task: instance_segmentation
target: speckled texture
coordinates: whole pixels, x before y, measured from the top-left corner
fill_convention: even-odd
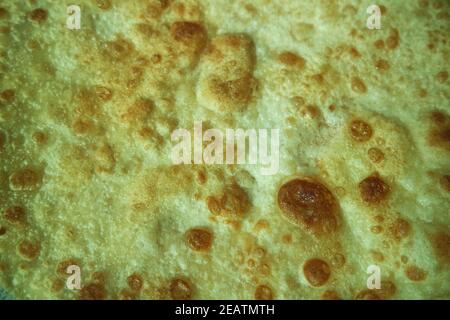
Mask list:
[[[449,60],[450,8],[447,0],[383,1],[382,30],[366,29],[368,1],[345,0],[241,1],[80,0],[82,19],[81,30],[65,29],[67,1],[0,1],[0,74],[0,226],[7,230],[0,238],[0,284],[19,299],[127,298],[160,299],[187,297],[198,299],[250,299],[264,295],[282,299],[302,299],[374,297],[400,299],[449,298],[450,181],[449,142],[450,119]],[[204,121],[204,128],[280,128],[280,170],[276,175],[262,176],[258,166],[172,166],[170,133],[179,127],[192,130],[194,121]],[[292,177],[311,179],[326,187],[337,201],[337,230],[318,236],[303,222],[292,223],[277,205],[277,189]],[[202,226],[213,234],[212,247],[204,253],[195,251],[185,244],[187,229]],[[325,261],[331,272],[322,286],[313,287],[304,274],[305,262],[314,258]],[[64,267],[72,262],[81,266],[83,291],[67,290]],[[380,265],[384,289],[366,294],[367,266]],[[138,273],[143,288],[133,289],[127,278]],[[354,125],[358,119],[370,128]],[[34,11],[43,7],[48,15]]]

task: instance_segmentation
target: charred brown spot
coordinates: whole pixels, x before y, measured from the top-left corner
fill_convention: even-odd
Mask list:
[[[169,4],[169,0],[155,0],[157,1],[152,1],[148,4],[146,12],[147,12],[147,16],[150,18],[155,19],[159,18],[163,12],[168,6]]]
[[[121,300],[135,300],[138,298],[138,294],[137,292],[126,289],[122,289],[118,295],[118,299]]]
[[[192,22],[182,21],[184,22],[175,22],[171,27],[171,33],[173,38],[177,41],[183,42],[187,44],[200,42],[205,44],[206,40],[206,33],[204,27],[198,23]]]
[[[72,128],[75,133],[79,135],[83,135],[87,134],[92,131],[93,127],[93,123],[89,120],[81,118],[77,118],[74,122],[73,121]]]
[[[390,49],[394,49],[398,47],[400,40],[400,36],[399,32],[396,28],[392,28],[389,36],[386,40],[386,44],[389,50]]]
[[[375,250],[371,250],[370,252],[372,257],[376,262],[380,262],[384,261],[384,255],[379,251]]]
[[[338,253],[334,255],[331,260],[331,265],[335,268],[340,268],[344,266],[346,262],[346,259],[344,255],[339,253]]]
[[[432,237],[432,243],[434,250],[435,253],[438,258],[444,262],[450,262],[450,235],[447,233],[442,232]]]
[[[6,137],[4,133],[0,131],[0,152],[4,149],[6,141]]]
[[[210,91],[221,101],[229,101],[235,103],[248,103],[251,98],[253,79],[250,73],[248,73],[237,79],[223,81],[221,78],[211,78],[209,85]]]
[[[360,58],[362,56],[360,52],[354,47],[350,47],[348,50],[350,54],[353,58]]]
[[[291,234],[287,234],[283,235],[281,239],[284,244],[291,244],[293,240],[293,238]]]
[[[106,299],[106,289],[103,283],[91,283],[86,285],[81,289],[80,294],[79,296],[80,300],[102,300]]]
[[[4,212],[4,218],[8,221],[12,223],[19,224],[24,224],[26,221],[26,213],[24,208],[19,206],[12,206],[14,207],[7,208]]]
[[[48,14],[47,10],[41,8],[37,8],[30,12],[28,16],[30,20],[38,23],[42,23],[46,21],[47,19]]]
[[[379,214],[374,217],[375,221],[379,223],[383,223],[385,219],[383,215]]]
[[[213,236],[212,232],[204,228],[193,228],[189,230],[188,230],[186,234],[186,243],[192,250],[197,251],[207,251],[211,248],[213,237]]]
[[[306,279],[312,286],[318,287],[322,286],[327,283],[329,279],[331,274],[331,270],[326,262],[320,259],[311,259],[306,262],[303,267],[303,271]]]
[[[36,144],[40,145],[44,144],[47,140],[47,137],[45,133],[43,132],[38,131],[38,132],[33,133],[32,138]]]
[[[425,280],[427,273],[422,269],[416,266],[412,265],[410,266],[408,266],[405,270],[405,275],[412,281],[417,282]]]
[[[371,148],[368,150],[368,154],[371,161],[375,163],[379,163],[383,161],[385,157],[383,152],[380,149],[376,148]]]
[[[136,102],[127,109],[126,112],[121,115],[121,117],[125,122],[132,123],[145,121],[150,115],[154,109],[154,105],[153,101],[149,99],[139,98]]]
[[[429,142],[431,146],[438,147],[448,150],[450,150],[450,126],[444,125],[442,126],[431,130],[429,136]]]
[[[265,285],[260,285],[256,288],[254,296],[255,300],[273,300],[274,298],[273,292],[271,288],[269,286]]]
[[[389,229],[389,230],[392,235],[396,240],[400,240],[407,237],[410,234],[411,230],[411,226],[409,222],[401,218],[397,218],[393,223]]]
[[[323,300],[341,300],[341,298],[337,292],[333,290],[328,290],[322,293],[321,298]]]
[[[207,182],[207,175],[205,171],[203,170],[199,170],[197,173],[197,175],[199,183],[203,185],[204,184]]]
[[[321,73],[317,74],[315,74],[310,77],[317,83],[317,84],[322,86],[326,83],[325,80],[324,75]]]
[[[31,190],[35,189],[38,185],[40,180],[39,176],[34,170],[27,168],[26,169],[22,169],[13,173],[10,177],[10,184],[12,189],[15,190]]]
[[[397,290],[396,285],[391,281],[387,280],[385,281],[381,281],[381,285],[379,290],[377,290],[377,293],[384,299],[388,299],[392,298],[395,294]]]
[[[422,88],[420,88],[418,92],[418,96],[421,98],[424,98],[428,96],[428,91]]]
[[[335,231],[338,226],[338,207],[337,202],[334,196],[325,186],[318,182],[311,179],[303,179],[297,178],[286,183],[278,190],[278,204],[281,210],[290,221],[298,225],[303,225],[307,228],[312,230],[316,234],[327,234]]]
[[[450,127],[448,128],[444,128],[443,130],[439,131],[437,136],[441,141],[448,142],[450,141]]]
[[[211,196],[207,198],[207,204],[208,208],[212,213],[227,216],[241,216],[246,213],[247,213],[250,208],[251,204],[247,194],[245,190],[241,188],[238,184],[233,184],[230,186],[225,188],[221,197],[213,197]]]
[[[8,17],[9,13],[7,9],[6,11],[6,9],[2,7],[1,9],[0,7],[0,19],[2,19]]]
[[[381,296],[372,290],[367,289],[359,292],[356,297],[356,300],[380,300],[382,299]]]
[[[98,8],[100,8],[102,10],[108,10],[110,9],[112,5],[111,0],[95,0],[95,2]]]
[[[443,83],[447,81],[448,77],[449,76],[447,71],[441,71],[443,72],[439,72],[436,76],[436,78],[439,82]]]
[[[11,89],[9,89],[2,91],[0,94],[0,101],[6,102],[9,103],[13,101],[15,97],[15,91]]]
[[[354,91],[358,93],[362,94],[367,92],[367,87],[363,81],[363,80],[358,77],[353,77],[351,81],[351,86],[353,90]]]
[[[18,250],[22,257],[29,260],[34,260],[39,255],[40,247],[39,243],[35,242],[32,242],[28,240],[23,240],[19,243]]]
[[[377,39],[374,43],[374,46],[378,49],[380,50],[385,48],[385,44],[384,40],[380,39],[378,41]]]
[[[349,130],[351,137],[355,140],[359,142],[365,142],[371,139],[373,132],[372,127],[366,122],[362,120],[352,120],[349,126]]]
[[[51,288],[52,292],[57,292],[61,291],[64,287],[65,282],[60,279],[56,279],[52,281],[52,283]]]
[[[395,285],[392,281],[387,280],[385,281],[381,281],[381,284],[380,289],[371,289],[364,290],[358,293],[356,297],[357,300],[381,300],[388,299],[392,298],[395,294],[397,290],[396,286]]]
[[[140,23],[136,25],[136,28],[140,33],[149,38],[159,35],[159,30],[158,32],[155,28],[148,24],[144,23]]]
[[[368,203],[375,204],[385,201],[389,197],[390,189],[389,185],[384,182],[382,178],[375,176],[371,176],[366,178],[359,183],[359,188],[361,196],[364,201]]]
[[[433,111],[430,116],[431,120],[435,125],[440,126],[445,124],[447,119],[447,117],[443,112],[439,111]]]
[[[154,54],[151,58],[151,62],[154,64],[158,64],[162,61],[162,57],[161,54]]]
[[[380,59],[376,61],[375,64],[376,69],[382,72],[389,70],[390,66],[388,61],[383,59]]]
[[[445,142],[449,142],[450,140],[450,127],[446,128],[441,129],[443,130],[436,131],[435,139],[436,137],[438,141]]]
[[[278,60],[285,65],[289,66],[293,66],[304,67],[306,63],[305,59],[301,57],[294,53],[285,51],[287,52],[283,52],[278,56]]]
[[[224,37],[224,43],[231,48],[240,49],[248,47],[253,47],[253,44],[249,37],[239,34],[229,34]]]
[[[56,270],[58,274],[62,276],[66,276],[70,273],[68,273],[68,268],[71,266],[78,266],[79,268],[79,264],[78,260],[71,258],[66,260],[65,260],[58,263],[57,268]]]
[[[131,55],[134,50],[134,44],[129,41],[125,39],[119,38],[119,39],[107,43],[106,47],[107,49],[107,53],[113,58],[117,60],[123,60],[127,58]]]
[[[321,115],[321,111],[320,110],[317,106],[313,105],[307,105],[305,106],[300,108],[300,113],[303,117],[308,116],[312,119],[314,119],[320,116]]]
[[[136,273],[134,273],[127,278],[127,283],[130,289],[134,291],[139,291],[142,289],[143,285],[143,281],[142,276]]]
[[[105,272],[99,271],[95,271],[97,272],[93,272],[91,277],[94,283],[104,284],[107,278],[107,274]]]
[[[5,227],[1,226],[0,227],[0,236],[2,236],[6,234],[7,230]]]
[[[187,281],[180,279],[175,279],[170,282],[169,289],[171,298],[175,300],[188,300],[192,299],[193,292],[191,287],[189,283]]]

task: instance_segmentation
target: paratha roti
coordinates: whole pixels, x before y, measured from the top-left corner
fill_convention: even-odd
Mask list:
[[[367,8],[374,3],[364,0],[263,0],[245,1],[213,0],[73,0],[4,0],[0,2],[0,287],[18,299],[448,299],[450,295],[450,160],[450,93],[449,66],[450,2],[443,0],[380,1],[381,29],[367,28]],[[279,170],[275,175],[262,175],[258,164],[173,164],[170,155],[173,145],[170,134],[181,127],[191,131],[197,120],[206,128],[280,129]],[[67,28],[68,5],[80,6],[80,28]],[[80,290],[67,287],[70,266],[80,267]],[[367,288],[371,270],[380,270],[381,289]]]

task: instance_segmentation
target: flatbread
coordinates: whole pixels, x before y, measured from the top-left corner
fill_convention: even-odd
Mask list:
[[[0,287],[18,299],[449,299],[450,230],[450,115],[449,64],[450,4],[444,0],[381,1],[381,29],[368,29],[366,23],[370,1],[332,0],[178,1],[174,0],[18,1],[0,1]],[[189,164],[173,165],[170,155],[174,144],[170,134],[181,127],[191,132],[197,120],[206,128],[280,129],[279,170],[275,175],[261,175],[260,164],[221,165]],[[81,29],[67,29],[67,6],[75,4],[81,8]],[[69,289],[67,267],[75,265],[81,269],[81,289]],[[368,288],[372,270],[380,270],[381,289]]]

